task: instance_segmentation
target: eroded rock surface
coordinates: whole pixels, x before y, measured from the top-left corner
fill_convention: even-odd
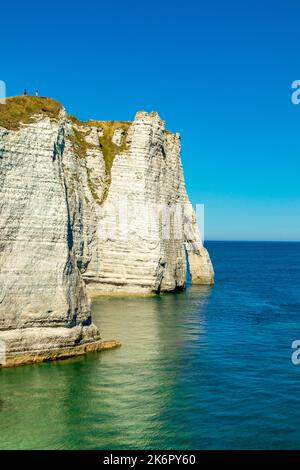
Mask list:
[[[64,169],[64,146],[65,116],[62,110],[58,121],[53,121],[48,117],[14,131],[0,130],[0,235],[0,340],[5,341],[8,356],[21,354],[25,356],[33,351],[66,347],[71,348],[79,344],[100,342],[99,330],[91,323],[90,303],[82,276],[77,266],[74,242],[74,221],[78,207],[74,192],[68,187]]]
[[[213,270],[208,253],[203,246],[197,225],[195,214],[186,192],[180,153],[180,135],[166,132],[164,121],[155,113],[142,112],[137,113],[135,118],[127,133],[126,140],[127,144],[123,151],[116,155],[111,172],[111,181],[105,201],[97,209],[97,219],[98,227],[91,260],[85,273],[84,278],[91,293],[146,293],[177,290],[185,287],[187,266],[186,253],[189,260],[192,282],[203,284],[213,284]]]
[[[68,356],[104,348],[98,329],[92,324],[89,294],[118,293],[157,293],[186,287],[186,252],[188,257],[193,282],[206,284],[213,283],[213,271],[209,256],[202,244],[196,222],[195,215],[186,193],[180,155],[180,136],[165,131],[164,123],[156,113],[138,112],[133,123],[91,121],[82,123],[67,115],[62,107],[58,113],[37,112],[17,124],[15,119],[6,124],[7,114],[1,114],[4,108],[0,108],[0,342],[5,340],[8,362],[15,364]],[[177,206],[183,208],[180,217],[170,215],[171,225],[164,218],[154,221],[160,208]],[[123,218],[120,226],[120,214],[126,214],[126,231]]]

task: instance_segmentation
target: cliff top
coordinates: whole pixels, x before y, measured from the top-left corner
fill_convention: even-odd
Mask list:
[[[102,132],[98,138],[105,164],[106,172],[109,182],[111,178],[111,170],[115,156],[121,153],[127,148],[126,138],[131,122],[127,121],[98,121],[94,120],[84,121],[80,121],[75,117],[71,115],[67,115],[67,117],[73,124],[73,135],[69,137],[72,142],[77,154],[81,158],[86,158],[88,149],[94,147],[93,143],[87,141],[83,130],[86,126],[90,129],[94,127],[102,130]],[[113,141],[113,137],[116,130],[121,128],[124,132],[123,138],[119,144]]]
[[[111,120],[103,121],[92,119],[86,121],[82,121],[73,115],[69,114],[67,114],[67,118],[71,120],[73,124],[77,124],[79,126],[85,126],[101,128],[108,127],[112,127],[115,129],[118,127],[124,128],[128,128],[132,123],[132,121],[119,121]]]
[[[16,130],[20,128],[21,123],[28,124],[32,122],[32,118],[36,115],[41,114],[49,116],[51,118],[57,119],[60,111],[63,107],[59,102],[51,98],[31,96],[17,96],[6,99],[6,104],[0,104],[0,126],[10,130]]]
[[[9,130],[18,130],[22,124],[29,124],[33,122],[33,118],[38,115],[42,115],[47,116],[53,119],[58,119],[59,113],[63,108],[63,105],[53,98],[27,95],[21,95],[7,98],[5,104],[0,103],[0,127],[3,127]],[[68,114],[67,116],[71,121],[74,124],[81,126],[86,126],[102,128],[104,132],[108,133],[112,136],[114,131],[119,127],[127,131],[132,123],[131,121],[105,121],[95,120],[81,121],[74,116]],[[150,116],[158,116],[157,112],[151,112]],[[142,113],[147,114],[145,111],[141,111],[137,114]],[[164,130],[165,133],[171,134],[171,132]]]
[[[59,113],[64,107],[58,101],[52,98],[20,95],[20,96],[11,97],[7,98],[5,104],[0,104],[0,127],[3,127],[9,130],[18,130],[22,124],[28,124],[32,122],[32,118],[37,115],[45,115],[57,120]],[[74,123],[82,126],[86,125],[96,127],[113,130],[119,127],[127,129],[130,126],[131,122],[127,121],[100,121],[96,120],[82,121],[71,115],[66,116]]]

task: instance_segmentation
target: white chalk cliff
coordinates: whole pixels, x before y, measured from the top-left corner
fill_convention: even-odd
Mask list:
[[[180,154],[180,136],[166,131],[164,123],[156,113],[138,112],[133,122],[105,122],[95,121],[81,122],[66,114],[64,108],[53,100],[33,97],[18,97],[7,100],[7,105],[0,104],[0,339],[6,347],[6,366],[68,356],[119,345],[113,342],[105,345],[91,319],[90,297],[97,294],[114,293],[156,293],[185,288],[188,257],[192,283],[213,284],[213,270],[209,256],[201,241],[194,212],[186,192]]]

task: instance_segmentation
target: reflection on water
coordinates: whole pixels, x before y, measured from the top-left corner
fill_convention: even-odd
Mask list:
[[[125,448],[172,449],[284,449],[300,447],[300,412],[299,407],[300,385],[300,366],[296,367],[291,362],[291,343],[300,337],[299,319],[300,303],[300,244],[252,243],[214,243],[209,246],[216,272],[216,284],[212,287],[193,286],[185,292],[152,298],[100,298],[94,301],[93,310],[94,320],[100,327],[104,339],[119,338],[123,344],[121,348],[70,360],[0,371],[0,396],[4,403],[0,410],[0,448],[101,449]]]
[[[117,446],[122,443],[126,446],[150,447],[153,440],[157,442],[158,433],[163,441],[171,431],[165,425],[165,411],[169,409],[181,368],[188,367],[189,357],[189,349],[193,347],[193,342],[198,342],[205,325],[205,321],[201,307],[209,294],[209,288],[197,288],[197,295],[193,295],[193,306],[197,314],[197,320],[190,310],[185,309],[187,298],[185,294],[168,295],[157,298],[141,299],[114,300],[112,305],[108,299],[96,301],[94,308],[94,320],[102,322],[102,329],[107,338],[116,335],[123,341],[123,347],[106,363],[106,357],[102,358],[108,368],[108,382],[109,392],[107,396],[107,411],[111,413],[110,426],[110,432],[106,439],[105,446]],[[109,378],[109,369],[111,365],[117,373]],[[176,419],[179,410],[171,410]],[[116,433],[116,422],[118,429]]]
[[[203,309],[210,294],[210,287],[199,286],[182,293],[151,298],[100,298],[95,300],[93,306],[93,320],[101,329],[103,339],[118,338],[122,341],[122,348],[71,360],[1,371],[1,394],[7,396],[8,406],[1,410],[0,437],[0,448],[30,448],[133,448],[156,447],[175,433],[168,426],[168,417],[171,412],[176,422],[179,410],[171,410],[171,404],[182,369],[188,368],[191,349],[201,347],[201,336],[205,328],[205,317]]]

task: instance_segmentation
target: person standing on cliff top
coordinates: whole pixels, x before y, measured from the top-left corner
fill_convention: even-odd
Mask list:
[[[38,97],[39,95],[39,93],[37,89],[35,92],[35,96]]]
[[[25,87],[24,92],[24,96],[28,95],[27,94],[27,89]]]

